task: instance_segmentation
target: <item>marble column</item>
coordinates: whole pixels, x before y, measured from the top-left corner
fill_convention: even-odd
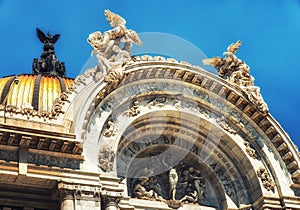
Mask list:
[[[61,207],[60,209],[63,210],[101,210],[100,204],[101,202],[101,194],[100,196],[101,189],[99,186],[81,185],[72,183],[62,182],[62,181],[58,183],[58,187],[55,193],[55,198],[59,200]]]
[[[109,203],[108,203],[105,209],[106,210],[116,210],[120,209],[118,208],[116,203],[111,202]]]
[[[72,192],[66,192],[68,193],[63,193],[64,197],[63,195],[63,198],[59,199],[61,200],[61,210],[74,210],[74,198],[72,194]]]

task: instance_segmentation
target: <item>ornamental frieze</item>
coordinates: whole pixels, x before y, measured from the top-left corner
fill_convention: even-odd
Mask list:
[[[46,155],[41,154],[29,153],[28,162],[36,165],[43,165],[51,167],[52,166],[63,168],[79,169],[81,161],[63,157],[52,156]]]

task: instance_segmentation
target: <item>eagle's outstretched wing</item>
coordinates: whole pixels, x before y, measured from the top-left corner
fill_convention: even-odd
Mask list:
[[[233,43],[228,46],[227,51],[227,52],[236,53],[239,47],[240,47],[242,43],[239,39],[236,43]]]
[[[60,36],[60,34],[55,34],[50,40],[51,43],[54,44],[56,43]]]
[[[38,28],[36,28],[36,32],[39,39],[42,43],[46,42],[44,41],[47,40],[47,38],[45,34]]]
[[[215,67],[215,68],[223,65],[224,64],[224,60],[222,58],[216,57],[214,58],[207,58],[202,60],[202,63],[205,65],[209,65]]]
[[[114,28],[121,25],[124,26],[126,25],[126,20],[120,16],[114,13],[109,10],[105,10],[104,13],[106,17],[106,18],[109,22],[112,27]]]
[[[134,43],[140,46],[142,45],[142,40],[141,42],[140,38],[136,32],[132,30],[127,30],[126,35],[127,37],[131,39]]]

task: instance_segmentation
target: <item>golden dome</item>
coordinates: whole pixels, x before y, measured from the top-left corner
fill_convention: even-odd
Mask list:
[[[61,93],[65,91],[69,84],[73,83],[73,79],[60,77],[58,76],[40,75],[24,74],[22,75],[5,77],[0,79],[0,104],[5,105],[11,105],[19,108],[30,107],[35,110],[42,111],[51,111],[54,101],[58,98]]]

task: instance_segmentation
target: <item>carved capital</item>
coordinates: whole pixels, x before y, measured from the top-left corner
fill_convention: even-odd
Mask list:
[[[117,197],[112,195],[112,194],[107,192],[103,195],[102,196],[102,207],[105,209],[117,209],[118,207],[118,203],[120,202],[120,198],[118,195]]]
[[[58,189],[57,189],[53,196],[53,198],[57,200],[61,203],[65,200],[73,200],[74,198],[74,196],[75,190],[71,190],[60,188]]]
[[[80,185],[62,182],[59,182],[58,184],[58,188],[53,197],[61,202],[65,200],[69,200],[78,199],[84,200],[86,199],[91,200],[100,201],[100,191],[101,193],[100,187],[96,186],[92,186]]]

